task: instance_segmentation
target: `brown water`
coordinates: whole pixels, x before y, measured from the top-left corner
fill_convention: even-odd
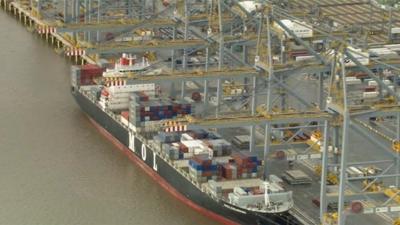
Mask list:
[[[0,10],[0,161],[0,225],[125,225],[129,224],[142,225],[175,225],[198,224],[210,225],[215,223],[193,211],[183,204],[178,202],[160,187],[98,133],[75,103],[69,93],[69,66],[67,61],[58,55],[43,41],[30,33],[12,17]]]

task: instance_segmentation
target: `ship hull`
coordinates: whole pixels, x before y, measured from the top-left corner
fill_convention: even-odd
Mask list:
[[[238,208],[232,205],[214,200],[208,195],[200,190],[181,174],[172,166],[156,154],[137,137],[133,137],[124,126],[111,117],[90,100],[79,92],[73,92],[73,96],[81,108],[95,125],[98,130],[111,141],[125,154],[134,162],[138,165],[149,175],[166,190],[178,199],[192,208],[209,217],[224,224],[246,224],[250,225],[259,224],[298,224],[288,213],[272,214],[263,214],[255,213]]]

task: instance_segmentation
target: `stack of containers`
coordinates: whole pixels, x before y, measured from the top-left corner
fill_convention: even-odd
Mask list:
[[[190,159],[197,154],[208,153],[208,149],[206,152],[204,149],[197,147],[202,143],[198,143],[202,141],[198,140],[193,140],[196,142],[190,141],[185,141],[184,143],[178,142],[173,143],[169,144],[163,144],[162,148],[169,159],[173,160],[186,159]]]
[[[262,173],[262,161],[257,159],[259,158],[258,157],[248,151],[243,151],[232,154],[232,158],[233,158],[238,168],[238,176],[241,178],[254,178],[258,177],[263,174]]]
[[[155,135],[153,139],[158,143],[163,144],[167,143],[171,143],[180,141],[181,137],[182,134],[177,132],[165,132],[161,131],[156,135]]]
[[[222,139],[222,138],[219,134],[214,132],[209,132],[204,130],[198,129],[200,130],[194,130],[186,131],[183,135],[182,133],[181,141],[184,140],[192,140],[196,139],[205,140],[211,140]]]
[[[262,177],[263,173],[262,161],[258,159],[256,155],[254,155],[247,151],[243,151],[235,153],[231,154],[232,160],[228,163],[224,164],[221,169],[222,169],[222,177],[226,179],[253,178]]]
[[[154,121],[158,121],[166,119],[173,119],[182,116],[191,114],[192,109],[190,104],[186,104],[176,103],[170,100],[154,99],[150,99],[145,96],[139,94],[132,94],[131,97],[131,101],[129,105],[129,109],[130,113],[131,123],[136,126],[145,125],[146,122]]]
[[[180,142],[181,141],[185,141],[194,140],[194,138],[187,133],[183,133],[181,136]]]
[[[91,86],[90,90],[90,94],[96,99],[99,100],[101,95],[102,89],[100,86]]]
[[[217,156],[230,155],[231,149],[230,143],[224,140],[217,134],[213,133],[209,133],[203,130],[196,130],[192,131],[188,131],[184,133],[178,132],[159,132],[159,134],[154,137],[155,143],[161,144],[165,151],[164,151],[167,156],[172,156],[169,158],[175,160],[180,159],[189,159],[196,155],[203,154],[207,154],[211,158]],[[204,139],[196,139],[193,137],[200,138]]]
[[[222,186],[218,184],[215,180],[209,180],[208,183],[210,188],[212,192],[215,196],[220,198],[221,196],[222,198],[223,193]]]
[[[167,156],[172,160],[185,159],[191,158],[193,155],[194,154],[189,152],[189,148],[183,144],[179,142],[174,143],[168,144],[169,147],[163,147]]]
[[[132,94],[140,92],[139,96],[138,94],[139,99],[148,100],[150,96],[154,96],[155,90],[155,84],[139,84],[137,85],[131,85],[117,86],[105,87],[103,90],[104,95],[106,104],[108,109],[113,111],[124,110],[128,109],[130,105],[131,97]]]
[[[210,139],[208,140],[204,140],[203,143],[209,150],[210,152],[209,151],[210,156],[216,157],[217,156],[222,156],[229,155],[231,154],[232,144],[227,141],[223,139]]]
[[[99,77],[101,77],[103,72],[103,68],[98,66],[94,64],[85,64],[87,65],[79,66],[73,66],[71,72],[72,80],[71,78],[72,84],[72,86],[90,85],[94,85],[93,79]]]
[[[215,160],[210,159],[208,155],[197,155],[190,159],[189,162],[189,173],[192,178],[198,182],[202,183],[207,181],[211,179],[216,180],[218,177],[218,168],[217,164]]]
[[[194,139],[204,139],[208,138],[209,133],[207,131],[200,129],[196,129],[198,130],[192,130],[187,132],[187,134],[193,138]]]
[[[179,147],[179,146],[167,144],[163,144],[162,148],[164,153],[169,159],[174,160],[183,159],[183,153],[180,152]]]
[[[239,135],[237,136],[236,136],[232,139],[232,143],[240,149],[249,149],[250,137],[249,135]]]
[[[101,76],[104,70],[100,67],[98,65],[92,64],[84,64],[86,65],[82,65],[81,68],[80,79],[81,85],[90,85],[94,84],[93,79]]]
[[[208,148],[204,148],[203,143],[201,140],[188,140],[186,141],[181,141],[180,146],[180,151],[184,153],[183,158],[186,159],[193,157],[195,155],[204,154],[208,154]]]
[[[221,170],[222,173],[221,174],[223,178],[231,180],[234,179],[238,179],[238,169],[236,164],[231,162],[232,163],[227,163],[222,165]]]

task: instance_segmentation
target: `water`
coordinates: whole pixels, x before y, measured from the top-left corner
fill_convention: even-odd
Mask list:
[[[187,206],[177,201],[160,187],[98,133],[75,103],[69,93],[69,65],[65,59],[57,55],[45,42],[31,34],[12,17],[1,11],[0,20],[0,152],[0,225],[102,225],[125,225],[129,224],[142,225],[175,225],[198,224],[210,225],[215,223],[188,208]]]

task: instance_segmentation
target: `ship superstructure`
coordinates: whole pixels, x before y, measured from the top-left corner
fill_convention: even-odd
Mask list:
[[[142,57],[140,61],[137,61],[137,57],[135,56],[129,55],[124,53],[120,59],[115,63],[114,68],[110,69],[106,69],[103,74],[103,77],[112,78],[117,78],[126,77],[130,75],[128,74],[133,74],[138,72],[142,72],[149,68],[150,66],[149,60],[145,57]]]

